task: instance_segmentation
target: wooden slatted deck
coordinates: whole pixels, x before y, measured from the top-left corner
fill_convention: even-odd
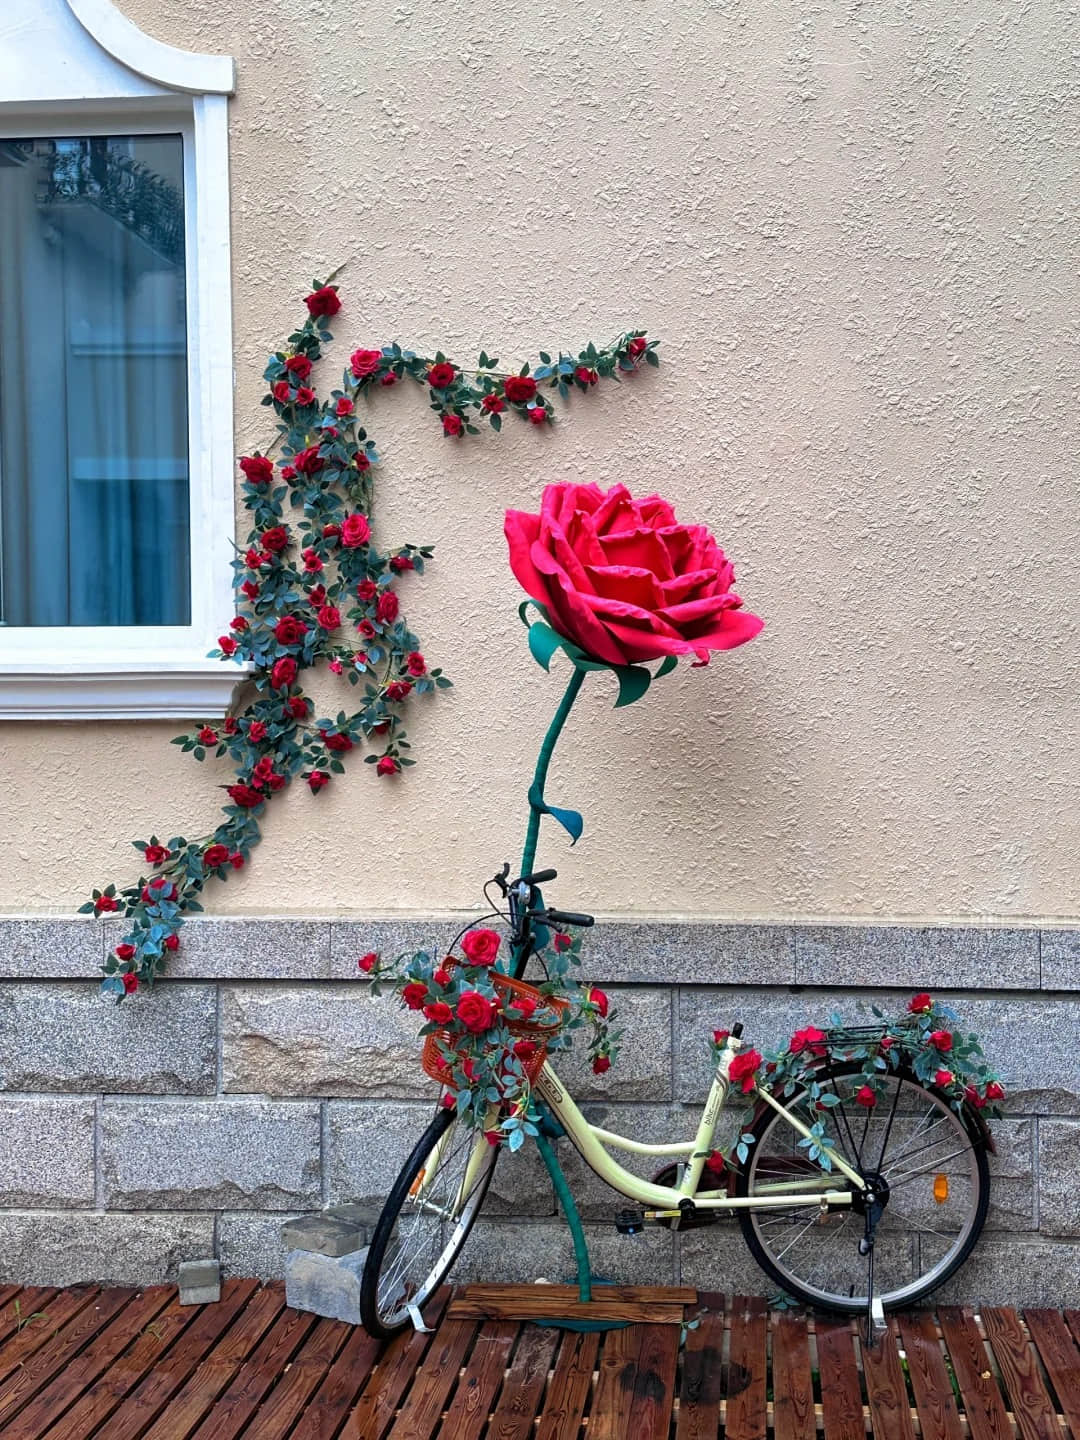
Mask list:
[[[226,1283],[220,1305],[182,1309],[173,1288],[52,1290],[0,1286],[0,1437],[8,1440],[426,1440],[839,1440],[1080,1440],[1080,1311],[984,1309],[979,1316],[956,1306],[905,1314],[892,1323],[889,1337],[873,1351],[863,1350],[852,1324],[769,1310],[761,1299],[624,1287],[606,1304],[650,1317],[604,1334],[559,1331],[524,1322],[523,1312],[559,1308],[553,1287],[477,1287],[437,1297],[427,1311],[433,1334],[410,1333],[383,1347],[355,1327],[289,1310],[281,1287],[234,1279]]]

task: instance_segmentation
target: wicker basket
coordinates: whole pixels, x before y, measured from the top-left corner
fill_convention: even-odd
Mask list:
[[[531,1058],[521,1061],[523,1071],[530,1084],[534,1083],[546,1060],[548,1040],[556,1035],[562,1027],[569,1006],[567,1000],[542,994],[536,987],[498,972],[491,972],[491,979],[500,1001],[506,1027],[515,1036],[533,1041],[536,1045],[536,1052]],[[454,1048],[450,1031],[439,1028],[425,1037],[421,1060],[422,1068],[431,1078],[444,1085],[452,1085],[452,1073],[444,1054],[445,1050]],[[521,996],[529,997],[537,1004],[534,1016],[520,1020],[508,1018],[509,1007],[514,999]],[[462,968],[459,961],[447,960],[446,968]],[[485,1053],[499,1048],[491,1044]]]

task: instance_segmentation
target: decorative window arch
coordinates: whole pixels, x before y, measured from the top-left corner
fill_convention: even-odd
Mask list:
[[[82,309],[63,298],[47,322],[27,277],[31,261],[13,261],[6,279],[9,306],[36,350],[5,377],[0,359],[0,494],[4,498],[0,586],[0,718],[185,716],[224,714],[237,670],[205,657],[232,602],[230,562],[234,520],[227,98],[235,90],[232,58],[184,52],[144,34],[108,0],[5,0],[0,18],[0,170],[33,213],[33,246],[58,252]],[[113,604],[116,590],[129,583],[112,519],[139,505],[139,529],[123,541],[143,569],[140,596]],[[154,594],[152,546],[168,547],[169,571]],[[8,347],[11,331],[0,274],[0,320]],[[124,388],[122,418],[100,401]],[[111,283],[118,293],[113,312],[100,297]],[[62,418],[49,408],[63,383]],[[40,299],[52,302],[54,286],[44,282]],[[63,490],[54,522],[47,509]],[[50,585],[70,590],[62,604]],[[45,560],[55,522],[56,550]]]

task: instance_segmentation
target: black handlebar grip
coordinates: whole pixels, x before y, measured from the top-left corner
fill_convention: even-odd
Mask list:
[[[571,912],[564,912],[550,908],[546,913],[546,919],[553,923],[579,927],[590,927],[594,925],[595,921],[594,917],[587,914]]]
[[[523,882],[530,885],[539,885],[547,883],[557,878],[557,871],[554,869],[545,869],[522,877]]]

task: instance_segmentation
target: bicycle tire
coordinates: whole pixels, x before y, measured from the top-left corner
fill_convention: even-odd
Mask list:
[[[910,1067],[903,1064],[886,1076],[923,1093],[938,1115],[949,1114],[968,1139],[975,1191],[968,1219],[948,1254],[928,1271],[881,1297],[886,1310],[916,1303],[940,1287],[966,1262],[984,1227],[989,1203],[990,1181],[985,1134],[971,1115],[957,1115],[945,1094],[917,1079]],[[762,1239],[762,1211],[738,1210],[741,1232],[756,1262],[786,1292],[811,1307],[839,1314],[860,1314],[867,1309],[866,1293],[843,1295],[801,1282],[790,1265],[779,1265]],[[793,1135],[789,1125],[772,1108],[762,1105],[747,1129],[755,1136],[747,1161],[736,1173],[735,1196],[749,1198],[762,1157],[768,1155],[770,1134],[778,1127]],[[824,1067],[820,1077],[836,1086],[836,1080],[862,1078],[862,1066],[855,1062]],[[785,1107],[794,1107],[808,1098],[805,1088],[786,1098],[777,1097]],[[913,1178],[930,1177],[939,1161],[933,1159]],[[888,1233],[889,1209],[886,1205],[879,1236]],[[923,1148],[929,1149],[946,1142],[942,1138]],[[838,1174],[839,1189],[850,1183]],[[888,1180],[887,1168],[880,1171]],[[908,1176],[901,1183],[911,1183]]]
[[[413,1198],[414,1187],[434,1149],[459,1122],[455,1111],[440,1107],[411,1152],[386,1199],[371,1240],[361,1282],[360,1308],[363,1327],[376,1338],[389,1339],[413,1322],[407,1306],[409,1302],[421,1307],[448,1275],[472,1229],[488,1189],[498,1153],[498,1147],[490,1147],[479,1132],[460,1126],[461,1137],[471,1153],[473,1144],[480,1143],[487,1148],[480,1162],[482,1169],[465,1200],[463,1217],[458,1220],[449,1240],[439,1249],[429,1270],[421,1261],[422,1277],[411,1276],[400,1305],[389,1314],[380,1299],[388,1258],[393,1265],[397,1254],[391,1249],[397,1224]],[[453,1136],[446,1143],[452,1157],[456,1153]]]

